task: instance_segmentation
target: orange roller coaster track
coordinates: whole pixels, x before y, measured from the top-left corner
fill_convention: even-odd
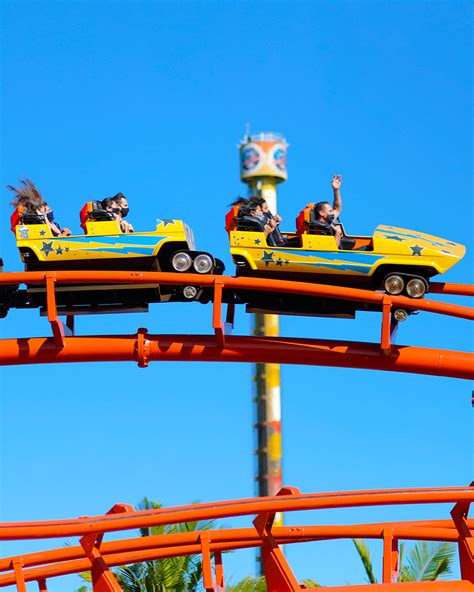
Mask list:
[[[78,536],[80,545],[9,557],[0,560],[0,587],[16,584],[18,592],[25,592],[27,582],[38,581],[40,592],[46,591],[46,579],[91,570],[94,592],[119,592],[120,588],[111,567],[177,556],[197,554],[202,556],[204,588],[209,592],[224,590],[224,572],[222,552],[260,546],[268,591],[277,592],[295,592],[302,589],[279,545],[359,537],[381,540],[383,545],[382,584],[375,588],[367,586],[341,586],[328,588],[335,591],[366,590],[448,591],[474,590],[473,521],[468,518],[470,505],[474,499],[474,486],[430,489],[410,489],[303,494],[296,488],[285,487],[276,496],[137,511],[127,504],[116,504],[106,515],[73,519],[26,523],[0,524],[0,540],[42,539]],[[346,525],[307,525],[272,527],[275,513],[393,505],[411,505],[416,504],[453,504],[450,519]],[[459,551],[460,581],[396,583],[399,573],[399,540],[442,541],[456,543]],[[134,529],[204,520],[217,520],[239,516],[256,516],[251,527],[175,533],[103,542],[104,534]]]
[[[396,307],[474,320],[474,310],[469,307],[424,299],[418,300],[359,289],[274,280],[188,274],[120,272],[29,272],[0,274],[0,285],[45,285],[47,317],[52,329],[53,337],[8,339],[1,340],[0,361],[2,365],[97,361],[135,361],[143,368],[153,361],[199,361],[266,362],[335,366],[409,372],[461,378],[474,378],[474,357],[472,353],[393,345],[395,327],[392,312]],[[94,592],[119,592],[120,588],[111,567],[181,555],[200,554],[202,558],[204,589],[219,592],[224,589],[223,551],[260,547],[268,591],[273,592],[294,592],[302,589],[279,546],[285,544],[358,537],[381,539],[383,546],[382,584],[374,589],[443,592],[474,591],[474,521],[467,519],[470,505],[474,499],[473,486],[453,488],[350,492],[302,495],[296,488],[283,488],[277,496],[136,512],[130,505],[117,504],[104,516],[43,522],[0,524],[0,540],[24,540],[78,536],[80,545],[0,559],[0,587],[15,585],[19,592],[26,592],[26,583],[36,581],[41,592],[46,592],[49,578],[91,570]],[[74,336],[71,317],[66,326],[59,320],[55,287],[60,284],[75,285],[90,284],[197,285],[211,289],[213,335],[151,335],[143,328],[133,335]],[[381,312],[380,344],[278,337],[232,336],[227,333],[228,324],[232,324],[234,304],[227,294],[245,290],[270,292],[338,299],[372,304]],[[451,519],[338,526],[315,525],[272,527],[275,513],[353,507],[452,503]],[[399,568],[398,542],[402,540],[450,541],[458,544],[461,581],[397,583]],[[253,527],[177,533],[136,539],[126,538],[103,543],[104,534],[159,525],[254,515]],[[474,285],[431,284],[431,293],[474,296]],[[330,588],[335,591],[372,590],[372,586],[344,586]],[[222,321],[222,304],[228,299],[227,324]]]
[[[392,343],[396,326],[391,313],[396,308],[440,314],[470,320],[474,320],[474,308],[426,299],[414,299],[353,288],[277,280],[153,272],[11,272],[0,274],[0,285],[45,284],[47,317],[52,327],[53,337],[12,339],[1,340],[0,365],[46,363],[108,361],[136,361],[143,368],[153,361],[210,361],[284,363],[348,367],[418,373],[469,379],[474,378],[474,357],[472,353],[408,346],[397,346]],[[152,335],[142,328],[135,335],[73,336],[59,319],[56,304],[55,287],[61,284],[72,286],[81,284],[100,285],[195,285],[211,289],[213,304],[212,324],[215,335]],[[229,336],[225,328],[230,324],[222,322],[222,304],[226,294],[245,290],[319,297],[365,303],[380,307],[381,314],[381,344],[279,337]],[[469,296],[474,295],[474,285],[433,283],[430,288],[433,293]],[[229,303],[226,319],[232,323],[234,304]]]

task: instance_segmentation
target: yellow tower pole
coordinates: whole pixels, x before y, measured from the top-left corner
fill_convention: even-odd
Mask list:
[[[275,495],[282,486],[282,457],[280,364],[262,364],[256,363],[254,371],[255,394],[254,399],[256,419],[255,423],[256,439],[257,473],[255,477],[259,496]],[[272,213],[277,213],[277,184],[287,179],[286,166],[286,140],[277,134],[262,133],[250,136],[248,133],[240,145],[241,165],[241,179],[249,186],[249,195],[258,195],[266,200]],[[255,314],[254,335],[279,336],[279,316],[271,314]],[[280,513],[275,517],[274,526],[282,526],[284,517]]]

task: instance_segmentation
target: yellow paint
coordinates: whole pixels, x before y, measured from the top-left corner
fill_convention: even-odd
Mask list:
[[[94,260],[127,259],[139,257],[148,257],[155,258],[163,246],[168,243],[175,243],[186,244],[188,249],[195,249],[193,233],[185,223],[179,220],[167,221],[159,221],[154,231],[125,234],[121,233],[117,221],[93,222],[86,222],[87,234],[64,237],[54,237],[48,225],[44,224],[17,225],[15,229],[17,244],[18,248],[28,248],[35,254],[39,261],[52,262],[59,261]]]
[[[239,255],[245,258],[251,269],[281,273],[283,280],[285,272],[295,272],[311,274],[370,276],[382,265],[394,265],[402,271],[405,266],[421,266],[434,268],[437,273],[444,273],[465,255],[465,246],[415,231],[384,226],[378,226],[373,236],[373,250],[362,251],[338,249],[333,236],[301,234],[301,246],[288,246],[278,247],[268,246],[263,232],[230,231],[230,250],[232,255]],[[391,237],[399,236],[403,240],[396,240]],[[357,237],[367,239],[371,237]]]

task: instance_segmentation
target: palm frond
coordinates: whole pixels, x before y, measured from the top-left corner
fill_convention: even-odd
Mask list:
[[[402,581],[432,581],[440,579],[451,573],[451,566],[456,554],[456,546],[451,543],[429,543],[424,541],[415,545],[408,554],[407,565],[402,571]]]
[[[244,578],[235,584],[230,584],[226,585],[226,592],[266,592],[267,590],[265,578],[264,576],[256,577],[249,576]]]
[[[371,559],[370,551],[367,544],[364,540],[360,539],[353,539],[353,542],[357,550],[364,567],[367,577],[367,581],[372,584],[378,583],[376,578],[373,571],[373,567]]]

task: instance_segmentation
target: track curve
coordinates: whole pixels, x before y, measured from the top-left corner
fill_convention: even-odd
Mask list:
[[[136,511],[130,505],[118,504],[105,515],[62,520],[8,524],[0,523],[0,540],[18,540],[80,536],[80,545],[53,549],[0,559],[0,587],[16,584],[19,591],[26,590],[26,582],[37,581],[41,590],[46,590],[46,579],[81,572],[92,568],[92,577],[95,591],[119,592],[120,588],[110,568],[127,564],[192,554],[202,555],[204,584],[206,590],[218,592],[224,588],[222,552],[260,546],[268,590],[272,592],[296,592],[301,589],[288,562],[281,553],[279,545],[359,537],[379,539],[383,542],[383,585],[380,590],[406,589],[424,591],[474,590],[474,559],[467,552],[474,521],[467,519],[467,513],[474,498],[473,486],[465,487],[338,492],[303,494],[296,488],[286,486],[275,496]],[[272,527],[275,513],[393,505],[436,504],[454,504],[450,519],[343,525],[310,525]],[[398,539],[457,542],[462,580],[446,582],[420,582],[408,585],[395,583],[399,568]],[[135,538],[126,537],[102,543],[104,534],[156,526],[255,515],[252,528],[216,528],[206,531],[178,532]],[[340,586],[330,590],[365,590],[365,586]],[[215,557],[213,569],[211,552]]]

